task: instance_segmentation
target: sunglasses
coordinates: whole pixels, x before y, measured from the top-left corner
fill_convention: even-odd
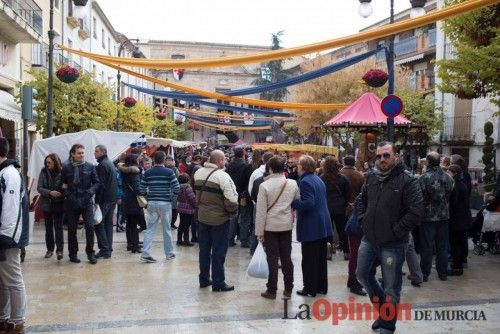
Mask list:
[[[391,155],[390,153],[383,153],[385,154],[380,154],[376,155],[376,159],[379,160],[383,159],[382,158],[382,157],[387,160],[388,159],[392,156]]]

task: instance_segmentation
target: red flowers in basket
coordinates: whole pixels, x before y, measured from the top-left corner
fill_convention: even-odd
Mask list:
[[[181,117],[177,117],[175,120],[175,124],[178,125],[184,124],[183,123],[183,119]]]
[[[168,114],[166,110],[167,109],[161,109],[155,112],[155,114],[156,118],[160,120],[163,120],[167,118]]]
[[[126,97],[122,99],[122,101],[127,108],[131,108],[135,106],[137,102],[133,97]]]
[[[377,88],[382,86],[387,82],[388,78],[388,74],[385,72],[381,70],[377,69],[370,69],[362,78],[362,80],[368,85],[372,87]]]
[[[71,83],[77,80],[80,74],[79,70],[75,68],[68,65],[65,65],[61,67],[56,71],[56,76],[57,76],[59,80],[65,83]]]

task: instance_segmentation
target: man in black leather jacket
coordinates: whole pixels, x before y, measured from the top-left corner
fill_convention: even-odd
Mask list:
[[[392,303],[395,307],[399,303],[402,281],[401,271],[405,258],[405,249],[411,230],[420,223],[423,215],[423,204],[422,193],[417,181],[404,167],[398,160],[399,158],[392,143],[383,142],[378,145],[376,157],[377,161],[375,170],[367,174],[365,183],[362,188],[362,199],[357,210],[364,236],[358,251],[357,278],[366,290],[373,302],[379,304],[381,309],[383,303]],[[373,329],[380,329],[380,333],[394,333],[398,313],[394,311],[394,316],[390,317],[381,315],[372,326]],[[382,266],[383,289],[375,278],[376,266]]]
[[[98,263],[94,253],[94,211],[93,198],[100,184],[95,167],[91,164],[85,161],[85,155],[84,146],[80,144],[74,144],[70,151],[70,161],[64,164],[61,176],[61,180],[65,197],[66,195],[65,205],[68,227],[68,246],[70,261],[74,263],[79,263],[80,261],[77,256],[78,249],[77,232],[77,227],[80,215],[82,215],[85,223],[86,237],[86,251],[88,259],[91,264]]]
[[[101,224],[96,225],[95,228],[98,244],[100,250],[96,255],[97,258],[110,258],[113,250],[113,217],[116,205],[118,186],[117,182],[116,169],[114,165],[107,156],[107,148],[103,145],[95,146],[94,155],[98,163],[96,170],[100,182],[100,186],[96,194],[95,201],[101,208],[103,219]]]

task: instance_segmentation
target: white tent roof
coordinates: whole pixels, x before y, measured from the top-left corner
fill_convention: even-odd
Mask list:
[[[112,160],[116,159],[119,155],[130,147],[130,144],[138,140],[144,134],[140,133],[119,132],[109,131],[101,131],[91,129],[80,132],[65,134],[45,139],[34,141],[28,165],[28,175],[35,183],[44,164],[44,159],[48,154],[55,153],[64,161],[68,159],[70,149],[72,145],[78,143],[84,145],[85,149],[85,157],[88,162],[96,163],[94,156],[94,148],[98,145],[105,145],[108,152],[108,157]],[[36,190],[36,186],[32,188],[32,197]]]
[[[16,104],[12,95],[0,89],[0,117],[11,121],[18,122],[22,122],[21,113],[21,108]]]
[[[169,145],[175,148],[183,148],[188,147],[193,145],[197,145],[193,142],[187,141],[179,141],[171,139],[166,138],[162,138],[146,137],[146,141],[148,146],[157,146],[157,147],[161,146],[165,146]]]

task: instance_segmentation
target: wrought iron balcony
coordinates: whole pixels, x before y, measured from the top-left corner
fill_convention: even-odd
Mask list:
[[[459,145],[472,145],[475,140],[475,135],[472,131],[474,116],[467,116],[445,117],[444,119],[442,140],[448,144]]]
[[[395,56],[397,57],[412,53],[417,51],[417,36],[413,36],[411,37],[403,40],[397,41],[399,42],[394,43],[394,48]]]
[[[0,0],[0,31],[8,35],[12,38],[19,42],[33,42],[39,40],[41,35],[43,35],[43,16],[41,8],[32,0]],[[18,20],[20,16],[22,20]]]

